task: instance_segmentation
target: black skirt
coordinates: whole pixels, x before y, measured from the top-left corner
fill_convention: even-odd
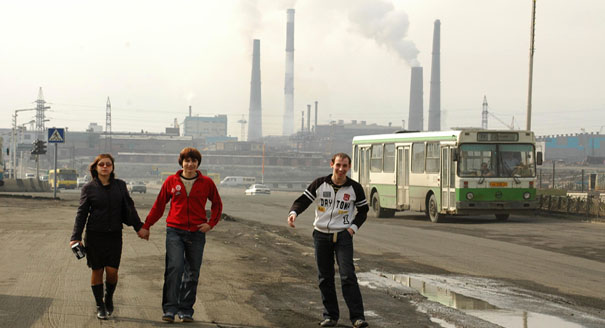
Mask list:
[[[101,269],[107,266],[115,268],[119,268],[121,258],[122,246],[122,232],[120,229],[119,231],[105,232],[87,231],[84,240],[84,244],[86,249],[87,263],[90,268],[94,270]]]

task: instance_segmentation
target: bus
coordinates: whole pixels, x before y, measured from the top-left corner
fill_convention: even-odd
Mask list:
[[[371,208],[377,217],[392,217],[396,211],[423,211],[432,222],[437,222],[445,215],[494,214],[497,220],[506,221],[510,214],[519,214],[531,212],[537,209],[539,204],[536,195],[536,165],[542,165],[542,152],[536,152],[534,132],[529,131],[466,129],[448,131],[420,132],[403,132],[391,134],[355,136],[352,143],[353,149],[351,177],[362,185]]]
[[[77,173],[76,169],[62,168],[57,169],[57,188],[76,189],[77,185]],[[48,181],[51,188],[54,188],[55,174],[55,170],[49,170],[48,177]]]

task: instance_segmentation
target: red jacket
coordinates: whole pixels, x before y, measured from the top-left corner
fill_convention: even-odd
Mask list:
[[[222,202],[216,186],[211,178],[202,175],[200,171],[197,171],[198,177],[195,181],[188,195],[180,177],[182,170],[179,170],[176,174],[168,177],[162,186],[157,198],[144,223],[143,228],[148,229],[163,216],[167,201],[171,201],[170,209],[166,220],[167,226],[183,230],[192,231],[199,230],[198,224],[208,223],[213,228],[218,222],[222,212]],[[205,207],[207,199],[212,202],[210,219],[207,218]]]

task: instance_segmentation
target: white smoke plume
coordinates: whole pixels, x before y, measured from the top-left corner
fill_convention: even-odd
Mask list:
[[[390,50],[394,51],[412,67],[421,66],[417,58],[419,51],[414,43],[406,38],[409,26],[409,20],[408,16],[404,11],[395,9],[393,4],[382,0],[363,0],[358,2],[358,5],[349,11],[349,19],[355,26],[358,32],[362,35],[373,40],[380,45],[386,46]]]
[[[242,0],[238,2],[238,10],[240,14],[241,19],[240,24],[243,35],[246,40],[250,40],[256,38],[255,34],[262,28],[262,15],[260,10],[258,0]]]

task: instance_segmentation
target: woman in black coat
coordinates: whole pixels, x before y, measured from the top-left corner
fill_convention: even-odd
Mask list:
[[[114,158],[109,154],[99,154],[90,165],[89,169],[93,179],[82,187],[80,199],[70,244],[81,243],[84,227],[86,227],[86,233],[84,243],[87,255],[87,264],[92,270],[91,285],[97,307],[97,318],[106,319],[114,310],[112,297],[118,281],[118,270],[120,262],[122,249],[122,222],[131,225],[138,232],[142,225],[130,196],[127,191],[125,181],[114,178]],[[103,285],[103,276],[105,272],[105,295]]]

